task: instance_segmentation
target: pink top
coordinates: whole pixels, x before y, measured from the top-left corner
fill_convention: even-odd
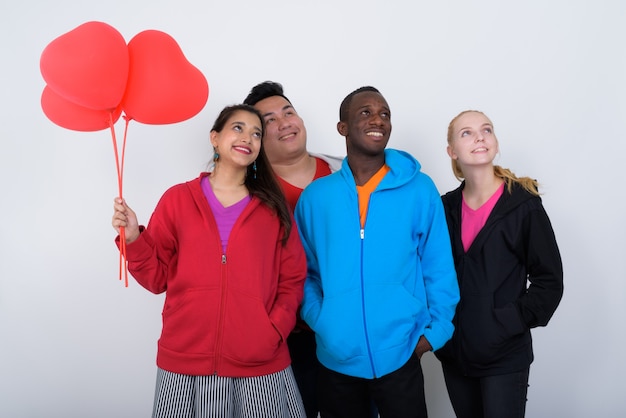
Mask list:
[[[469,207],[466,203],[465,199],[463,197],[461,213],[461,239],[466,253],[476,237],[485,224],[491,212],[504,190],[504,181],[501,186],[496,191],[482,206],[475,210]]]
[[[233,226],[244,209],[251,199],[249,195],[245,197],[238,202],[228,207],[224,207],[215,195],[210,184],[208,176],[202,178],[201,183],[202,188],[216,221],[224,253],[225,253],[229,236]]]

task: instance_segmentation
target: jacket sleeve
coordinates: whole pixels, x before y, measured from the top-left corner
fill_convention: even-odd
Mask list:
[[[144,229],[136,240],[126,246],[126,254],[129,272],[141,286],[156,294],[162,293],[167,290],[168,267],[176,252],[176,241],[171,229],[171,222],[168,222],[165,208],[167,199],[167,192],[161,199],[150,219],[148,226]],[[119,236],[116,240],[119,247]]]
[[[285,342],[295,325],[298,308],[302,299],[304,281],[306,277],[306,259],[298,233],[294,223],[287,242],[284,247],[279,242],[280,249],[279,272],[279,279],[276,299],[270,315],[270,319]]]
[[[431,345],[434,351],[442,347],[452,336],[454,329],[452,322],[460,295],[452,254],[448,229],[441,199],[435,189],[430,198],[430,205],[427,232],[423,235],[419,245],[420,257],[422,261],[423,275],[428,307],[431,318],[431,322],[426,328],[424,332],[425,337]]]
[[[304,286],[304,292],[300,315],[303,320],[315,331],[314,326],[320,313],[322,303],[323,295],[317,258],[312,246],[310,230],[312,221],[307,213],[306,197],[301,196],[296,207],[295,214],[296,222],[306,257],[307,268],[306,279]]]
[[[526,261],[526,268],[529,285],[527,290],[517,302],[518,308],[526,325],[530,328],[546,325],[558,307],[563,293],[563,268],[560,254],[549,218],[539,200],[538,207],[530,211],[524,221],[524,241]]]

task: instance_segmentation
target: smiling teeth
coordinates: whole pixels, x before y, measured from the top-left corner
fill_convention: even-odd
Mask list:
[[[383,134],[379,132],[371,132],[367,133],[368,136],[372,136],[381,137],[383,136]]]
[[[244,147],[235,147],[235,149],[242,151],[249,154],[252,152],[250,150]]]

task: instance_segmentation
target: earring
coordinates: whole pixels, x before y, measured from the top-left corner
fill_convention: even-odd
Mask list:
[[[253,164],[254,177],[252,178],[256,179],[257,177],[257,170],[256,159],[253,163]]]
[[[213,159],[215,162],[218,161],[219,157],[218,149],[214,148],[214,155]]]

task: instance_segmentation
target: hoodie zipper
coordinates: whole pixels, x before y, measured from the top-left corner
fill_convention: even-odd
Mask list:
[[[364,248],[365,232],[363,226],[360,230],[361,259],[360,261],[361,269],[360,273],[361,281],[361,295],[362,299],[361,301],[364,332],[367,347],[368,357],[374,378],[377,378],[373,360],[371,350],[368,332],[367,319],[365,305],[364,273]]]
[[[221,256],[221,263],[222,265],[220,270],[221,280],[220,286],[221,288],[220,305],[221,307],[219,315],[219,322],[215,346],[215,366],[214,375],[217,375],[219,367],[218,363],[220,356],[222,341],[223,333],[222,333],[224,317],[224,310],[226,295],[226,274],[227,258],[225,252]]]

